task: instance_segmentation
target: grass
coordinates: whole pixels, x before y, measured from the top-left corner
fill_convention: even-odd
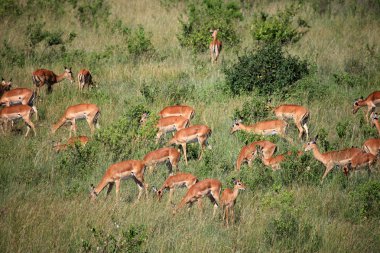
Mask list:
[[[62,30],[65,38],[71,32],[78,34],[73,42],[64,44],[68,55],[77,50],[83,50],[79,57],[61,57],[59,52],[52,59],[27,57],[24,66],[13,65],[8,54],[0,57],[0,75],[6,79],[13,78],[16,87],[32,87],[31,74],[36,68],[47,68],[61,74],[64,65],[72,66],[74,73],[83,68],[90,68],[99,87],[83,94],[78,93],[75,85],[65,81],[54,85],[52,94],[44,96],[38,107],[41,119],[36,123],[37,137],[24,138],[19,132],[13,132],[7,136],[0,136],[0,252],[60,252],[101,251],[102,247],[118,244],[120,252],[132,246],[131,252],[377,252],[380,248],[379,217],[360,215],[360,205],[350,196],[369,181],[379,181],[379,172],[370,176],[362,172],[346,180],[340,170],[333,170],[322,185],[312,180],[322,177],[324,166],[312,158],[311,163],[302,165],[309,180],[297,180],[289,184],[284,183],[287,175],[269,171],[259,161],[251,168],[243,164],[241,174],[234,171],[237,156],[243,144],[236,135],[229,135],[235,109],[241,107],[250,95],[231,97],[220,90],[224,83],[223,66],[236,60],[236,52],[256,47],[249,32],[252,12],[263,11],[273,13],[285,5],[269,1],[259,1],[250,9],[244,10],[245,18],[239,24],[238,34],[243,38],[241,47],[223,49],[219,65],[210,65],[208,53],[196,55],[179,46],[176,36],[180,29],[178,18],[185,11],[186,3],[177,1],[125,1],[109,0],[111,16],[97,28],[81,26],[69,1],[62,4],[63,15],[56,15],[51,11],[45,11],[46,15],[29,15],[36,10],[24,11],[20,17],[4,16],[0,28],[1,37],[18,52],[27,52],[25,30],[27,23],[45,22],[44,29],[51,31]],[[88,199],[89,185],[98,183],[104,172],[117,156],[99,139],[94,138],[84,149],[71,149],[56,155],[52,149],[52,141],[68,140],[68,127],[62,127],[52,136],[50,128],[61,116],[67,106],[80,103],[96,103],[101,109],[100,126],[105,130],[140,103],[154,115],[174,100],[162,90],[170,92],[180,102],[193,106],[196,111],[192,124],[208,124],[213,131],[210,141],[213,149],[206,151],[203,161],[196,160],[198,149],[196,145],[188,147],[189,165],[180,160],[179,170],[193,173],[201,179],[213,177],[222,181],[223,188],[232,187],[231,177],[242,177],[251,188],[240,193],[235,207],[236,224],[227,229],[223,224],[221,212],[212,220],[212,205],[206,199],[202,215],[194,206],[189,213],[184,210],[173,218],[171,205],[166,205],[167,194],[159,204],[150,192],[148,198],[136,203],[137,189],[132,180],[122,181],[120,202],[115,201],[114,191],[107,200],[103,191],[94,205]],[[353,99],[365,96],[378,88],[380,74],[377,61],[380,53],[376,43],[380,38],[378,17],[371,15],[365,17],[346,11],[347,2],[340,13],[334,1],[332,14],[319,14],[313,7],[314,1],[307,1],[301,7],[299,14],[312,27],[297,44],[286,47],[289,53],[308,60],[312,65],[312,74],[299,82],[303,85],[284,99],[272,98],[275,103],[298,103],[306,106],[312,111],[309,127],[312,137],[323,130],[327,133],[326,140],[336,149],[362,145],[365,139],[377,136],[377,131],[363,124],[365,107],[353,116],[351,111]],[[150,37],[157,54],[153,57],[134,60],[127,52],[125,37],[119,32],[111,32],[112,21],[119,19],[131,30],[141,24]],[[152,149],[151,140],[143,134],[124,147],[131,152],[122,155],[127,159],[140,159]],[[160,166],[153,174],[146,174],[145,178],[149,185],[161,186],[167,175],[166,166]],[[44,56],[53,49],[59,51],[61,45],[48,48],[41,42],[34,51],[37,56]],[[152,102],[141,94],[143,84],[156,89]],[[346,131],[350,133],[340,139],[335,126],[344,121],[349,121]],[[290,130],[296,149],[302,149],[303,142],[297,140],[297,129],[291,124]],[[90,131],[85,121],[78,124],[78,135],[89,135]],[[177,87],[187,87],[194,86],[191,96],[175,92]],[[364,67],[364,71],[349,74],[350,62]],[[290,148],[287,142],[278,140],[279,154]],[[178,203],[185,192],[183,188],[175,192],[174,203]],[[348,74],[345,80],[338,82],[334,75]],[[142,239],[141,247],[134,243],[140,234]],[[15,126],[25,131],[23,124],[19,123]],[[24,6],[26,1],[15,1]],[[0,43],[0,52],[5,48]],[[119,49],[109,49],[111,45]],[[77,158],[83,154],[83,160]]]

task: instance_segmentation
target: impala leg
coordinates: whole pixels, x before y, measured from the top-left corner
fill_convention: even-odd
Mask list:
[[[226,206],[224,215],[225,217],[225,223],[228,228],[229,226],[229,208],[230,207]]]
[[[186,148],[186,143],[182,143],[184,144],[181,144],[184,154],[185,160],[186,165],[188,165],[187,157]]]
[[[87,117],[86,120],[90,128],[91,134],[92,135],[93,135],[95,131],[95,127],[93,122],[94,118],[95,117]]]
[[[231,206],[231,211],[232,223],[235,224],[235,219],[234,210],[234,206]]]
[[[325,177],[326,177],[329,172],[333,169],[333,164],[328,164],[326,167],[326,169],[321,180],[321,182],[322,184]]]
[[[303,124],[303,127],[305,131],[306,135],[306,140],[309,140],[309,132],[307,124],[305,124],[307,123]]]
[[[143,172],[138,172],[140,173],[135,173],[133,178],[138,187],[139,191],[138,197],[137,200],[138,201],[141,197],[143,190],[145,190],[145,196],[148,197],[148,184],[146,184],[144,183]]]
[[[161,137],[163,133],[163,132],[159,130],[156,135],[156,144],[158,144]]]
[[[120,179],[116,180],[115,179],[116,191],[116,199],[119,200],[119,196],[120,186]]]
[[[304,133],[304,130],[300,122],[301,121],[297,121],[295,122],[296,124],[297,129],[298,127],[299,133],[299,139],[301,139]]]
[[[29,118],[24,118],[24,120],[27,125],[28,129],[26,134],[25,136],[25,138],[28,134],[31,127],[33,131],[35,136],[36,136],[36,132],[34,124],[33,124]]]
[[[114,182],[110,182],[107,190],[106,197],[108,197],[108,196],[112,190],[114,185],[116,184]]]
[[[168,205],[170,203],[172,203],[172,197],[174,192],[174,188],[170,188],[169,193]]]

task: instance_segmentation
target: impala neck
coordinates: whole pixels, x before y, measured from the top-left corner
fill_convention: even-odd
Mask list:
[[[240,126],[240,130],[247,131],[252,131],[253,130],[252,127],[247,126],[241,123],[238,125]]]
[[[233,193],[232,197],[233,195],[233,200],[235,200],[236,199],[238,195],[239,189],[236,185],[233,190]]]
[[[357,105],[360,107],[367,106],[367,101],[365,100],[359,100],[361,101],[357,101]]]
[[[63,73],[59,75],[56,75],[56,81],[57,83],[60,82],[65,79],[65,76],[66,72]]]
[[[325,158],[323,154],[321,153],[320,152],[316,144],[312,144],[312,148],[311,146],[313,154],[316,159],[321,162],[324,163],[325,159],[323,158]]]
[[[380,124],[378,120],[376,120],[378,119],[374,120],[374,124],[377,130],[380,132]]]

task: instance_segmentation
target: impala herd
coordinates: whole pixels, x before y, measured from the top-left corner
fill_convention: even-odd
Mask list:
[[[142,160],[131,160],[123,161],[110,165],[103,177],[96,187],[92,185],[90,196],[94,200],[104,188],[108,186],[107,196],[116,184],[116,195],[118,199],[121,179],[132,178],[135,182],[139,190],[137,201],[143,193],[148,194],[148,185],[144,180],[145,169],[148,168],[151,173],[157,165],[165,163],[168,167],[169,175],[160,189],[152,188],[160,202],[165,190],[169,190],[168,202],[172,202],[172,196],[175,188],[186,187],[188,191],[173,211],[173,215],[186,205],[190,207],[196,202],[201,209],[203,197],[207,196],[214,205],[214,215],[219,204],[224,208],[223,218],[228,227],[230,212],[234,220],[234,213],[233,208],[238,195],[238,191],[246,189],[245,185],[237,179],[233,179],[234,189],[226,189],[221,193],[222,183],[216,179],[208,179],[200,180],[195,176],[189,173],[179,172],[178,166],[181,156],[180,150],[172,146],[181,146],[186,166],[188,163],[186,148],[189,143],[198,142],[200,146],[199,160],[201,159],[205,148],[212,133],[211,129],[206,125],[190,125],[195,112],[192,107],[184,105],[165,106],[159,113],[159,119],[156,126],[157,130],[156,140],[158,144],[162,137],[169,133],[174,133],[165,146],[146,154]],[[11,89],[12,81],[6,82],[3,78],[0,87],[0,105],[5,106],[0,112],[0,129],[3,134],[12,126],[14,121],[22,118],[27,127],[26,138],[31,128],[36,136],[36,128],[31,119],[32,114],[38,119],[35,101],[40,95],[40,88],[46,84],[48,93],[52,92],[52,86],[65,79],[75,82],[71,68],[64,67],[64,72],[58,76],[50,70],[40,69],[33,72],[32,79],[35,86],[35,92],[27,88],[19,88]],[[346,176],[352,170],[367,168],[370,172],[376,164],[380,148],[380,139],[368,139],[363,145],[362,149],[353,147],[337,151],[321,153],[317,145],[318,136],[305,144],[304,151],[312,151],[313,156],[325,166],[325,171],[322,177],[322,181],[335,166],[341,166]],[[235,120],[230,130],[231,134],[240,130],[264,136],[269,135],[278,135],[293,144],[293,140],[286,134],[288,124],[285,120],[292,119],[299,132],[299,139],[305,138],[309,140],[309,132],[307,124],[311,114],[308,109],[302,106],[290,104],[284,104],[272,109],[277,120],[261,121],[251,125],[244,125],[241,119]],[[96,104],[79,104],[68,107],[56,124],[52,125],[51,130],[53,134],[66,123],[70,123],[69,138],[67,142],[54,144],[55,152],[63,151],[76,143],[86,144],[90,139],[86,136],[76,136],[76,120],[85,119],[89,125],[92,135],[99,126],[98,121],[101,112]],[[265,166],[269,167],[273,170],[281,170],[281,164],[291,153],[275,155],[276,144],[266,140],[261,140],[242,147],[236,162],[236,170],[240,172],[241,166],[246,161],[250,167],[254,158],[260,158]],[[367,106],[366,119],[380,131],[378,116],[375,112],[376,106],[380,106],[380,91],[375,91],[365,99],[361,98],[355,101],[353,107],[354,114],[362,107]],[[90,71],[82,69],[77,76],[79,92],[83,90],[86,85],[89,87],[94,85]],[[213,39],[210,45],[210,49],[212,62],[217,61],[221,48],[221,42],[216,38],[218,30],[211,30]],[[140,124],[144,124],[150,115],[146,113],[141,116]],[[303,155],[300,150],[297,155]]]

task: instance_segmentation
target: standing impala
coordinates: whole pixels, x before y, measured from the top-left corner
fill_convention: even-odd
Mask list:
[[[46,84],[48,93],[52,93],[52,86],[56,83],[63,81],[61,80],[67,79],[71,81],[72,84],[74,81],[73,74],[71,70],[71,68],[64,67],[65,71],[62,74],[58,75],[51,71],[46,69],[38,69],[32,73],[32,77],[33,83],[36,87],[37,91],[37,96],[39,96],[41,87]]]
[[[89,70],[85,69],[81,69],[83,70],[80,70],[77,77],[78,79],[78,87],[81,92],[86,85],[87,85],[88,89],[90,88],[90,85],[93,85],[92,76]]]
[[[248,126],[243,124],[241,120],[235,120],[230,132],[232,134],[235,132],[240,130],[260,135],[274,135],[276,134],[287,140],[292,143],[293,142],[290,138],[286,136],[286,129],[288,125],[285,121],[281,120],[274,120],[258,122],[254,124]]]
[[[363,150],[368,153],[370,153],[376,156],[379,153],[380,149],[380,139],[371,138],[367,140],[366,140],[363,145]]]
[[[229,210],[231,209],[232,222],[234,223],[234,205],[235,205],[239,190],[245,190],[246,186],[239,180],[237,180],[233,178],[232,181],[233,179],[234,188],[232,189],[226,188],[223,192],[221,196],[221,203],[222,207],[224,210],[223,221],[224,219],[228,228],[229,225]]]
[[[189,120],[193,117],[195,112],[193,108],[189,106],[183,105],[173,105],[175,106],[170,106],[166,107],[162,110],[159,113],[160,118],[163,118],[171,116],[182,116],[187,119]]]
[[[59,152],[67,149],[68,146],[73,146],[77,143],[79,143],[83,146],[85,146],[89,140],[90,139],[86,136],[80,136],[76,137],[73,137],[69,138],[66,144],[63,144],[59,142],[54,145],[54,150],[57,152]]]
[[[353,107],[353,114],[354,114],[362,107],[367,106],[368,110],[367,109],[366,119],[368,123],[369,114],[375,111],[376,107],[380,105],[380,91],[374,91],[373,93],[369,94],[367,98],[365,99],[364,100],[362,96],[360,99],[355,100]]]
[[[277,146],[273,143],[269,141],[264,140],[262,141],[257,141],[243,147],[241,150],[237,159],[236,166],[236,171],[240,171],[241,164],[246,161],[250,167],[254,158],[253,154],[256,152],[256,146],[260,146],[261,147],[265,157],[271,157],[275,151]]]
[[[329,172],[333,169],[335,165],[344,166],[356,155],[362,152],[362,150],[358,148],[350,148],[338,151],[332,151],[324,153],[320,153],[317,146],[316,142],[318,138],[318,134],[313,141],[308,142],[305,146],[305,151],[307,151],[312,150],[314,157],[319,161],[324,164],[326,168],[322,178],[322,182]]]
[[[173,194],[176,187],[185,187],[189,189],[191,186],[198,182],[198,179],[193,175],[189,173],[177,173],[177,174],[169,176],[165,181],[160,189],[158,190],[154,187],[152,188],[154,192],[155,192],[157,196],[159,201],[161,201],[164,191],[164,190],[169,189],[169,196],[168,203],[171,203]]]
[[[221,41],[217,39],[217,36],[218,30],[210,30],[211,34],[212,33],[211,37],[213,38],[210,44],[209,49],[210,49],[211,63],[217,62],[218,57],[222,49],[222,43]]]
[[[371,170],[377,159],[377,156],[374,155],[370,153],[361,152],[363,153],[359,153],[352,158],[347,165],[345,165],[344,169],[344,173],[348,176],[349,171],[357,170],[365,168],[369,168],[368,169],[369,174]]]
[[[209,198],[214,205],[213,216],[215,216],[215,212],[219,205],[220,194],[222,185],[220,181],[215,179],[207,179],[200,181],[190,187],[186,194],[178,205],[172,213],[175,214],[188,203],[190,209],[194,202],[198,202],[198,207],[201,208],[201,199],[205,196],[209,197]]]
[[[200,153],[199,160],[201,160],[203,154],[203,150],[206,146],[207,145],[207,141],[212,132],[210,128],[208,126],[204,125],[195,125],[188,128],[185,128],[175,133],[173,137],[169,142],[168,144],[171,145],[175,144],[176,145],[181,145],[183,150],[185,159],[186,165],[188,165],[187,158],[186,147],[187,143],[198,142],[200,145],[201,149]]]
[[[27,128],[27,131],[25,135],[26,138],[30,130],[31,127],[33,131],[35,136],[36,136],[35,126],[34,125],[30,118],[32,113],[36,113],[36,120],[37,118],[37,110],[35,106],[31,107],[27,105],[14,105],[16,106],[7,107],[3,108],[0,112],[0,118],[6,121],[6,122],[13,121],[17,119],[22,118],[26,124]]]
[[[277,118],[281,120],[289,119],[293,119],[299,131],[299,138],[302,138],[306,133],[306,138],[309,139],[309,135],[308,130],[307,123],[309,119],[310,113],[308,109],[302,106],[291,104],[285,104],[277,107],[273,110]]]
[[[180,153],[177,149],[165,147],[148,153],[143,159],[147,167],[149,167],[149,171],[152,172],[154,167],[159,164],[163,163],[167,163],[168,169],[169,169],[169,173],[172,174],[172,168],[174,167],[175,171],[178,171],[178,163],[180,159]]]
[[[379,120],[378,122],[379,117],[377,113],[371,113],[371,125],[372,127],[375,126],[377,130],[379,135],[380,135],[380,125]]]
[[[93,201],[108,184],[107,197],[112,189],[115,183],[116,185],[116,198],[119,199],[120,183],[122,179],[132,178],[138,186],[139,192],[137,199],[138,201],[140,198],[144,189],[147,196],[147,191],[148,185],[144,183],[144,175],[145,165],[143,161],[135,160],[127,160],[129,161],[124,161],[113,164],[107,169],[102,179],[96,188],[92,184],[91,186],[92,189],[90,193],[90,197]]]
[[[52,133],[55,133],[57,129],[58,129],[67,122],[71,122],[70,134],[69,132],[69,137],[71,137],[71,131],[74,131],[75,136],[76,134],[76,120],[85,118],[91,130],[92,135],[95,131],[95,127],[99,128],[98,122],[98,118],[100,114],[100,111],[98,107],[94,104],[79,104],[77,105],[71,106],[67,108],[64,114],[58,122],[52,126]]]
[[[4,105],[3,104],[7,107],[16,104],[30,105],[31,106],[33,105],[33,101],[35,97],[35,93],[30,89],[26,88],[15,88],[15,89],[8,91],[5,92],[1,97],[0,101],[0,105]]]
[[[2,96],[5,91],[9,91],[11,89],[12,85],[12,80],[11,78],[9,82],[6,82],[2,77],[2,79],[0,87],[0,97]]]
[[[156,137],[156,143],[158,143],[162,135],[175,131],[178,131],[185,128],[189,126],[190,120],[182,116],[168,116],[170,117],[160,118],[156,126],[158,130]]]

